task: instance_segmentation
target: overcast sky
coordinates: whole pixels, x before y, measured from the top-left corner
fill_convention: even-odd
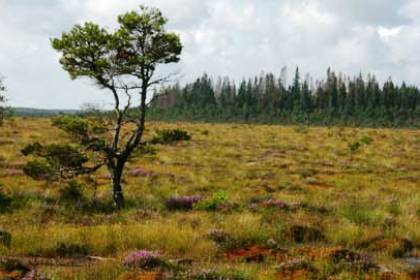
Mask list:
[[[372,72],[382,81],[391,75],[396,81],[404,80],[411,84],[420,85],[420,0],[217,0],[151,0],[147,1],[123,0],[0,0],[0,73],[5,76],[11,105],[42,108],[78,108],[84,103],[106,104],[106,93],[99,90],[88,80],[71,81],[58,62],[58,55],[50,47],[50,38],[56,37],[76,24],[86,21],[94,21],[111,29],[115,27],[115,19],[118,14],[136,8],[142,3],[160,8],[169,19],[168,30],[179,33],[184,46],[181,62],[175,67],[182,82],[188,82],[205,72],[211,75],[228,75],[238,81],[242,78],[268,71],[279,73],[284,65],[290,70],[299,65],[304,73],[308,72],[316,78],[323,77],[329,65],[335,70],[351,75]]]

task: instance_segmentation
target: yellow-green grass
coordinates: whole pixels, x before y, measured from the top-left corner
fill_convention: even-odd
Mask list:
[[[97,209],[63,203],[59,198],[62,185],[33,180],[23,175],[21,168],[27,159],[19,153],[26,144],[36,141],[48,143],[68,141],[65,134],[52,126],[49,119],[16,118],[7,122],[0,129],[0,182],[3,194],[11,200],[10,206],[0,215],[0,228],[13,234],[10,248],[0,245],[0,255],[55,257],[58,244],[76,244],[87,249],[89,254],[112,258],[118,263],[132,249],[146,249],[160,251],[167,259],[192,258],[196,267],[233,268],[246,271],[252,279],[275,279],[277,261],[269,260],[259,263],[228,262],[224,257],[226,248],[211,241],[208,236],[209,230],[218,229],[227,233],[242,246],[265,246],[272,242],[287,250],[304,246],[327,247],[341,247],[373,255],[375,261],[400,273],[406,268],[403,260],[394,256],[390,248],[373,249],[369,241],[406,239],[416,246],[420,244],[420,131],[403,129],[369,129],[225,124],[149,123],[146,137],[150,138],[156,129],[179,128],[186,130],[192,135],[192,140],[167,146],[157,145],[157,155],[137,158],[128,164],[127,170],[141,167],[154,175],[145,177],[125,176],[124,189],[128,207],[121,212],[105,211],[107,207],[112,207],[109,180],[105,178],[106,169],[100,170],[94,177],[98,184],[94,199],[104,204]],[[220,190],[227,194],[227,205],[218,211],[193,210],[185,212],[167,210],[164,205],[166,198],[175,195],[199,195],[208,200]],[[120,274],[122,266],[102,264],[93,267],[73,269],[48,268],[44,269],[57,279],[89,279],[94,272],[113,271]],[[303,225],[319,229],[325,238],[309,244],[296,244],[287,232],[292,225]],[[262,203],[252,204],[269,199],[283,201],[291,205],[299,205],[292,210],[265,209]],[[88,187],[84,193],[87,201],[92,200],[94,190]],[[357,141],[361,147],[352,148]]]

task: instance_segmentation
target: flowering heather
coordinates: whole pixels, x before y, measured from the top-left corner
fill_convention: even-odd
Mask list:
[[[168,199],[167,200],[165,204],[166,206],[169,210],[190,210],[192,209],[194,204],[200,201],[201,197],[199,196],[175,196]]]
[[[291,276],[292,276],[294,271],[305,270],[303,271],[312,272],[316,272],[316,268],[308,261],[301,258],[296,258],[298,259],[293,259],[289,261],[281,263],[277,269],[281,274],[282,276],[286,276],[288,273],[290,277]]]
[[[229,234],[222,230],[218,229],[212,229],[208,231],[207,236],[210,239],[219,244],[227,242],[231,240],[231,236]]]
[[[277,200],[273,200],[271,199],[266,201],[265,200],[264,205],[267,207],[271,207],[280,209],[284,209],[286,210],[290,208],[290,205],[283,201]]]
[[[134,177],[150,177],[154,175],[154,173],[150,171],[148,171],[140,167],[139,168],[135,168],[128,171],[128,175]]]
[[[336,264],[340,263],[345,264],[351,269],[355,270],[360,271],[379,270],[378,266],[373,262],[373,258],[369,255],[355,252],[345,249],[338,249],[331,252],[329,257],[332,262]]]
[[[124,265],[129,267],[148,268],[153,268],[159,266],[162,262],[162,255],[157,252],[150,251],[144,250],[140,250],[129,253],[124,260]]]

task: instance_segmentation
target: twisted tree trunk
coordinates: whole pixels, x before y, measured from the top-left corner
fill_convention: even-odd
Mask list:
[[[124,165],[125,164],[120,162],[115,166],[109,166],[109,170],[111,174],[112,181],[113,195],[113,199],[115,203],[117,210],[120,210],[124,208],[125,204],[125,199],[123,194],[122,183]]]

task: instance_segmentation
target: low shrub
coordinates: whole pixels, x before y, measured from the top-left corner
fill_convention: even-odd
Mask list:
[[[8,208],[9,207],[11,202],[11,198],[4,192],[1,186],[0,187],[0,213],[5,212]]]
[[[60,195],[60,201],[67,203],[75,203],[79,202],[83,200],[82,185],[78,181],[72,180],[72,181],[68,183],[68,185],[59,191]]]
[[[367,136],[364,137],[363,137],[358,141],[352,142],[347,144],[350,150],[352,153],[356,153],[363,145],[370,145],[373,141],[373,139]]]
[[[53,119],[52,122],[53,125],[69,133],[71,133],[75,135],[88,135],[89,125],[88,120],[83,118],[70,116],[60,116],[58,117]]]
[[[229,243],[231,243],[232,238],[230,234],[222,230],[218,229],[212,229],[207,232],[206,237],[213,241],[217,244],[221,246],[226,247],[225,245]]]
[[[87,245],[78,244],[70,243],[60,242],[56,244],[55,252],[56,256],[61,257],[80,257],[87,256],[89,253],[89,249]]]
[[[221,207],[223,203],[227,202],[228,197],[227,193],[224,191],[219,191],[215,193],[214,193],[212,197],[209,199],[200,201],[197,205],[196,208],[199,210],[210,211],[214,211]]]
[[[190,134],[186,131],[178,129],[164,129],[162,130],[158,130],[155,135],[151,141],[152,144],[170,144],[175,142],[184,141],[189,141],[191,138]]]
[[[84,171],[84,164],[88,162],[89,158],[81,148],[77,146],[66,144],[50,144],[44,146],[36,142],[36,143],[27,146],[20,152],[25,156],[33,156],[37,159],[27,162],[23,169],[24,173],[36,180],[50,180],[67,177],[65,175],[74,175],[73,172]]]
[[[246,252],[250,253],[249,260],[253,259],[254,257],[259,258],[260,252],[254,252],[253,248],[254,249],[262,248],[266,248],[269,242],[265,233],[261,234],[258,232],[244,232],[242,231],[238,233],[232,232],[228,232],[224,230],[218,229],[210,229],[205,236],[205,237],[214,242],[217,246],[225,251],[230,251],[231,256],[238,257],[236,256],[246,257]],[[270,240],[271,243],[274,240]]]
[[[10,247],[12,239],[12,235],[8,232],[4,230],[0,230],[0,245],[2,245],[8,248]]]
[[[356,153],[360,148],[361,147],[361,143],[357,141],[355,142],[349,143],[348,146],[350,150],[352,153]]]
[[[297,225],[293,225],[288,229],[288,233],[293,241],[297,243],[312,242],[324,241],[325,240],[325,236],[324,235],[319,229],[307,226]]]
[[[40,160],[36,159],[28,162],[26,164],[23,168],[23,172],[28,176],[36,180],[52,180],[55,176],[55,171],[53,167],[45,160]]]
[[[141,145],[138,150],[139,154],[143,156],[153,156],[157,154],[157,148],[152,145],[151,145],[148,143]]]
[[[335,265],[335,270],[338,271],[347,270],[359,272],[377,271],[378,267],[373,261],[372,257],[368,255],[355,252],[345,249],[337,249],[332,251],[329,255],[329,261]]]
[[[168,210],[192,210],[194,205],[195,204],[199,202],[201,198],[200,196],[173,196],[175,197],[171,197],[166,200],[165,205]]]
[[[144,269],[148,270],[160,267],[161,268],[168,268],[169,264],[162,256],[160,253],[152,251],[143,250],[140,250],[129,253],[125,258],[123,264],[124,266],[132,268],[137,268]]]

